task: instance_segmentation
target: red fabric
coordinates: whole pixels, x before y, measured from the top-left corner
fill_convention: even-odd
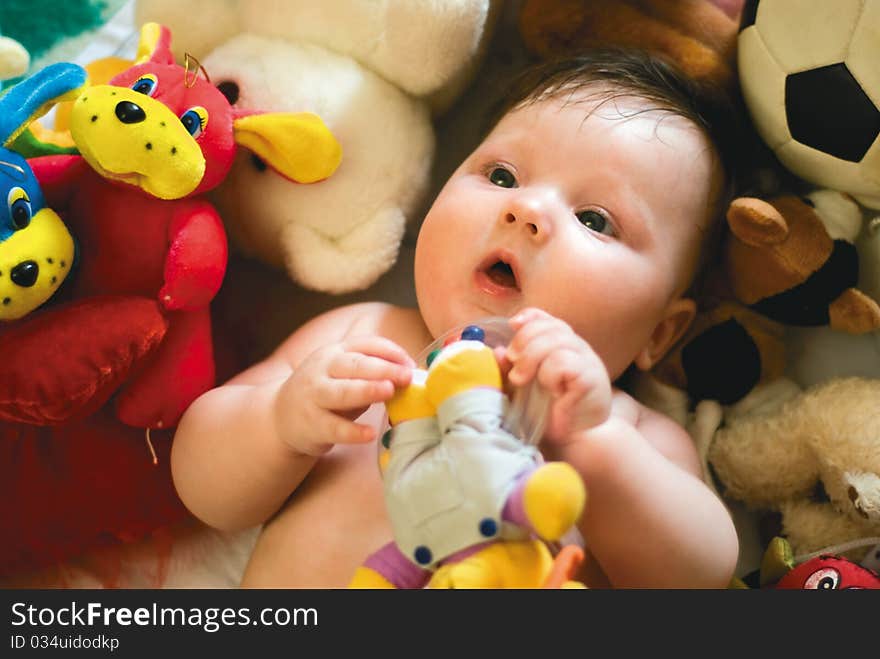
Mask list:
[[[78,166],[68,159],[48,157],[33,159],[35,174],[49,173],[51,180],[47,187],[55,198],[69,197],[68,207],[59,209],[79,245],[79,263],[70,283],[72,298],[79,300],[111,295],[152,299],[161,306],[168,329],[159,356],[131,371],[126,387],[132,392],[127,396],[125,422],[140,427],[171,428],[195,397],[214,384],[214,368],[207,306],[220,287],[227,263],[227,245],[222,221],[213,206],[201,199],[163,200],[153,197],[134,187],[111,184],[90,168],[79,170],[79,178],[72,182],[66,177],[52,173],[53,166],[67,169]],[[61,190],[64,185],[73,185],[74,191],[68,195]],[[174,368],[167,365],[178,360],[182,365]],[[174,336],[174,350],[166,343]],[[114,325],[125,320],[113,318]]]
[[[84,420],[51,427],[0,423],[0,463],[3,471],[0,480],[0,517],[3,521],[3,540],[0,544],[0,576],[46,566],[94,548],[137,538],[155,529],[183,519],[188,515],[175,493],[171,480],[169,464],[171,431],[151,431],[151,440],[159,461],[155,465],[145,440],[145,430],[123,426],[115,417],[112,407],[106,406]]]
[[[10,348],[3,352],[2,376],[0,380],[0,421],[38,425],[54,425],[84,418],[102,406],[126,378],[134,365],[157,348],[167,331],[167,323],[157,303],[148,298],[103,297],[83,300],[37,312],[19,322],[0,327],[0,342]]]
[[[163,85],[156,99],[167,103],[177,117],[194,104],[207,108],[211,118],[198,141],[206,160],[206,174],[190,198],[162,201],[134,186],[105,180],[78,156],[49,156],[29,161],[51,207],[60,214],[78,243],[78,261],[59,298],[36,313],[0,330],[5,349],[0,364],[0,576],[41,567],[106,544],[139,538],[181,520],[187,514],[175,492],[168,467],[172,429],[187,406],[216,382],[209,305],[222,283],[227,263],[227,244],[223,225],[213,206],[197,196],[223,180],[234,159],[233,111],[221,93],[201,77],[184,86],[184,68],[172,64],[167,46],[171,36],[164,30],[155,59],[121,74],[112,83],[128,87],[141,74],[159,70]],[[159,463],[154,464],[146,442],[146,428],[150,428]]]

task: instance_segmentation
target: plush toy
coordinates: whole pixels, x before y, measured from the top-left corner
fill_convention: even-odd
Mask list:
[[[339,294],[367,287],[394,264],[406,226],[426,195],[434,150],[432,114],[446,108],[461,92],[480,61],[501,4],[500,0],[435,0],[431,2],[339,0],[287,0],[237,0],[221,3],[210,0],[197,0],[182,4],[173,0],[137,0],[137,20],[154,20],[169,25],[190,53],[196,54],[237,109],[310,110],[321,116],[342,144],[347,157],[340,171],[318,189],[294,185],[266,169],[263,160],[247,154],[238,158],[227,180],[213,195],[233,242],[242,252],[278,268],[285,268],[294,281],[310,289]]]
[[[801,589],[806,590],[880,589],[880,575],[868,566],[833,553],[822,553],[800,557],[794,555],[787,540],[777,536],[769,543],[763,557],[760,569],[743,578],[735,580],[734,587],[743,588]]]
[[[28,52],[20,43],[13,39],[0,35],[0,82],[21,76],[27,71],[30,63],[30,58]]]
[[[797,554],[819,551],[830,546],[880,536],[880,414],[880,380],[860,378],[838,378],[811,388],[791,398],[779,408],[743,416],[718,429],[708,449],[708,460],[724,496],[745,503],[753,512],[778,514],[781,518],[781,531]],[[840,552],[847,557],[862,560],[858,549]]]
[[[611,0],[583,2],[579,0],[525,0],[519,19],[519,29],[527,48],[542,59],[571,54],[592,46],[611,46],[634,47],[657,52],[676,62],[685,73],[697,79],[730,87],[735,81],[736,20],[718,3],[705,0],[679,0],[675,2],[634,0]]]
[[[817,190],[804,197],[782,196],[765,201],[753,198],[734,199],[727,213],[728,228],[722,248],[721,266],[712,271],[697,319],[679,344],[654,371],[663,382],[684,389],[693,401],[715,399],[726,405],[740,400],[757,385],[782,377],[787,367],[784,342],[786,326],[829,326],[835,330],[860,334],[880,329],[880,305],[856,287],[859,279],[859,261],[854,242],[861,228],[861,210],[848,196],[829,190]]]
[[[333,173],[340,161],[340,146],[317,116],[309,114],[264,114],[234,109],[191,59],[184,67],[174,64],[170,49],[170,32],[155,23],[142,27],[138,64],[113,78],[110,84],[92,87],[77,99],[70,116],[71,134],[83,158],[33,159],[37,173],[49,182],[47,188],[65,209],[82,245],[82,265],[74,285],[75,298],[103,295],[136,295],[158,299],[168,320],[168,330],[159,353],[119,394],[116,403],[120,419],[129,425],[144,428],[172,427],[191,400],[215,384],[208,305],[222,283],[227,255],[225,235],[219,215],[201,195],[223,180],[232,163],[239,142],[283,174],[300,183],[318,182]]]
[[[48,111],[53,104],[77,95],[86,82],[85,70],[76,65],[63,63],[48,66],[6,92],[0,100],[0,192],[5,203],[0,211],[0,321],[14,320],[23,317],[48,300],[66,279],[74,264],[74,241],[69,231],[56,212],[46,206],[41,189],[25,157],[7,148],[32,120]]]
[[[563,462],[543,463],[536,446],[525,443],[502,425],[509,399],[503,390],[501,372],[493,350],[483,342],[485,335],[480,326],[467,326],[459,339],[430,354],[427,370],[416,370],[411,384],[397,392],[387,405],[389,422],[388,453],[382,462],[385,499],[395,540],[369,557],[353,578],[351,587],[444,588],[520,588],[545,586],[555,562],[546,543],[560,540],[579,517],[586,497],[583,484],[575,469]]]
[[[880,41],[876,37],[880,24],[880,0],[830,3],[791,2],[779,0],[748,0],[743,10],[737,51],[739,78],[743,95],[757,129],[767,145],[790,171],[814,185],[850,193],[863,205],[880,209],[880,82],[874,73],[880,54]]]
[[[180,67],[171,59],[169,30],[153,23],[142,27],[138,63],[106,84],[87,88],[77,99],[71,112],[71,132],[83,156],[48,156],[30,161],[50,205],[61,212],[80,244],[80,264],[59,304],[46,307],[3,330],[4,345],[15,345],[0,365],[0,480],[3,484],[0,511],[6,541],[0,549],[0,573],[57,560],[101,543],[133,539],[186,515],[174,491],[167,463],[172,428],[191,401],[214,384],[215,372],[209,304],[224,276],[227,253],[225,234],[218,214],[202,194],[220,182],[231,165],[239,142],[286,176],[306,184],[330,176],[341,160],[339,144],[317,116],[309,114],[262,114],[234,109],[193,60]]]

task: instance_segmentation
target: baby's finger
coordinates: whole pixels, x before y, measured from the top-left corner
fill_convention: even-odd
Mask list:
[[[340,379],[383,380],[391,380],[396,386],[406,386],[410,382],[412,374],[412,368],[386,359],[358,352],[345,352],[333,357],[326,371],[330,377]]]
[[[377,336],[354,336],[344,341],[343,344],[346,350],[352,352],[357,352],[376,357],[392,362],[406,366],[415,367],[415,363],[405,350],[394,342],[386,338]]]
[[[557,396],[574,391],[581,393],[585,392],[593,378],[590,369],[590,364],[585,360],[583,355],[568,349],[551,350],[542,362],[538,365],[535,378],[539,385],[547,391]]]
[[[377,437],[377,431],[373,426],[358,423],[348,420],[330,412],[323,411],[318,417],[316,425],[322,439],[328,443],[339,444],[353,444],[370,442]]]
[[[364,408],[374,403],[385,402],[393,396],[395,389],[393,382],[388,380],[340,379],[329,379],[323,386],[319,387],[315,394],[315,403],[324,410],[344,411]]]
[[[528,307],[516,313],[509,321],[511,327],[515,330],[532,321],[541,318],[552,318],[552,316],[546,312],[536,307]]]
[[[528,347],[535,338],[549,332],[553,332],[561,338],[566,335],[575,336],[570,327],[562,321],[551,317],[541,318],[537,318],[520,327],[515,333],[508,346],[508,354],[512,362],[516,362],[520,356]]]
[[[552,353],[561,349],[565,344],[565,337],[556,331],[550,330],[531,339],[525,348],[511,357],[513,366],[508,375],[512,384],[519,386],[531,381],[535,376],[538,368],[545,359]]]

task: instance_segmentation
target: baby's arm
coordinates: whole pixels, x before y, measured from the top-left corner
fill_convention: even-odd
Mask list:
[[[319,457],[336,443],[372,441],[376,430],[352,421],[372,403],[384,401],[392,395],[395,385],[408,383],[411,361],[403,350],[385,338],[362,335],[377,324],[366,320],[383,314],[384,305],[354,305],[323,314],[298,330],[267,359],[198,398],[185,413],[178,426],[172,447],[171,464],[175,485],[184,503],[198,518],[220,529],[237,529],[261,523],[273,515],[306,476]]]
[[[587,504],[579,525],[588,546],[614,587],[725,588],[728,584],[736,564],[738,545],[734,527],[725,506],[700,478],[701,469],[694,445],[685,430],[666,417],[644,408],[623,392],[612,392],[607,370],[592,349],[564,323],[538,310],[528,309],[510,320],[516,332],[504,357],[512,366],[508,376],[515,386],[535,380],[552,398],[542,449],[548,459],[567,461],[579,471],[587,488]]]
[[[612,585],[616,587],[682,588],[724,588],[728,586],[737,560],[738,544],[735,529],[724,505],[701,480],[699,463],[692,442],[685,431],[671,420],[641,407],[624,393],[615,394],[610,420],[595,428],[582,432],[559,449],[559,457],[574,465],[587,483],[588,501],[580,526],[590,551],[597,559]],[[639,410],[634,424],[629,410]]]

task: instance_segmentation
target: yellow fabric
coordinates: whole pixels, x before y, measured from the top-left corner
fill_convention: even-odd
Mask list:
[[[553,564],[553,559],[545,544],[537,540],[495,542],[460,561],[441,565],[432,576],[428,584],[427,588],[454,588],[458,589],[481,588],[542,588]]]
[[[361,566],[356,571],[348,587],[352,589],[394,589],[394,585],[377,572],[367,567]]]
[[[135,64],[141,64],[150,60],[161,36],[161,27],[159,24],[150,22],[143,25],[141,29],[138,47],[135,57]]]
[[[43,141],[47,141],[62,146],[73,146],[73,141],[69,134],[70,124],[70,113],[73,105],[72,101],[57,104],[55,109],[54,132],[43,129],[43,136],[37,131],[41,129],[33,130],[38,124],[31,126],[32,131]],[[106,57],[94,61],[84,66],[91,85],[100,85],[108,83],[115,76],[133,65],[131,60],[115,57]]]
[[[760,570],[760,585],[764,586],[770,583],[777,581],[794,567],[794,559],[791,547],[787,540],[778,536],[771,540],[762,558]]]
[[[455,352],[447,357],[441,353],[429,368],[426,384],[429,400],[434,407],[439,407],[442,402],[459,393],[479,387],[493,388],[499,390],[502,386],[501,374],[494,354],[489,347],[482,344],[478,347],[467,348],[459,352]]]
[[[417,378],[411,384],[396,391],[394,396],[385,404],[391,426],[404,421],[430,417],[434,415],[436,410],[427,399],[424,381],[419,382]]]
[[[531,475],[525,487],[523,496],[525,513],[536,532],[546,540],[554,541],[559,539],[578,519],[583,509],[586,498],[586,492],[582,480],[576,470],[566,462],[551,462],[541,466]]]
[[[269,113],[243,117],[234,121],[234,133],[236,143],[249,149],[265,161],[277,171],[292,180],[302,183],[312,183],[329,177],[339,166],[342,156],[342,148],[331,132],[318,116],[310,113]]]
[[[201,148],[178,119],[165,104],[127,88],[99,84],[78,98],[70,114],[71,133],[78,149],[91,166],[104,177],[136,185],[155,197],[168,200],[182,198],[197,188],[203,177],[206,165]],[[137,123],[127,124],[115,120],[114,109],[120,101],[130,101],[143,109],[147,118]],[[132,149],[131,144],[144,144],[144,149]],[[102,121],[102,116],[113,120]],[[98,120],[92,121],[94,115]]]
[[[70,271],[74,254],[74,243],[69,231],[54,210],[44,208],[33,216],[29,225],[25,228],[15,232],[0,244],[0,301],[8,299],[8,303],[0,305],[0,320],[13,320],[22,317],[45,302],[64,280]],[[39,273],[35,285],[27,287],[18,286],[10,279],[13,267],[27,261],[33,261],[39,265]]]

